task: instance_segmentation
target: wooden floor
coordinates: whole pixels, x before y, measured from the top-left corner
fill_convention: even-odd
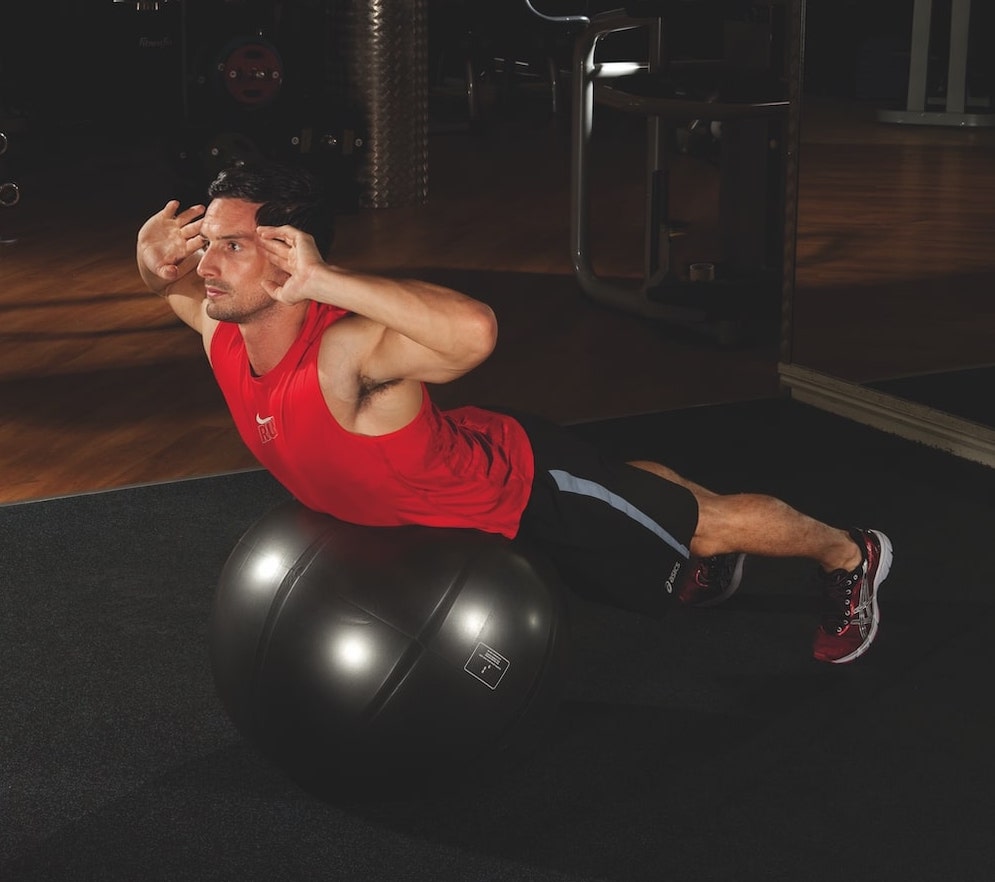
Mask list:
[[[23,135],[32,155],[22,162],[22,202],[0,214],[0,237],[17,240],[0,248],[0,503],[231,471],[255,466],[236,435],[204,361],[199,341],[143,289],[134,266],[134,235],[142,220],[172,196],[170,173],[157,149],[140,138],[106,141],[87,132],[42,143]],[[501,322],[500,346],[487,365],[437,395],[444,405],[469,402],[521,407],[567,423],[777,394],[778,341],[774,338],[727,350],[683,331],[598,307],[581,296],[569,264],[569,143],[564,124],[527,114],[492,123],[484,134],[457,132],[433,135],[430,147],[430,198],[425,205],[362,211],[341,218],[335,259],[345,266],[431,277],[491,302]],[[995,264],[992,141],[974,133],[886,130],[816,107],[804,155],[794,359],[857,380],[990,360],[995,314],[990,291]],[[641,259],[641,140],[627,123],[597,133],[594,232],[598,270],[607,275],[634,275]],[[694,167],[676,185],[686,219],[706,229],[715,195],[715,179]]]
[[[793,361],[859,382],[995,364],[995,149],[995,130],[888,125],[875,122],[875,107],[808,103],[803,130],[793,356]]]

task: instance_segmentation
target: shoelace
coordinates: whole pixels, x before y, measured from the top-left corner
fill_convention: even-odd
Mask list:
[[[829,575],[829,582],[824,586],[825,606],[823,617],[823,628],[827,631],[841,633],[851,621],[853,614],[853,593],[855,588],[860,582],[863,576],[863,564],[852,572],[840,575],[840,571]]]

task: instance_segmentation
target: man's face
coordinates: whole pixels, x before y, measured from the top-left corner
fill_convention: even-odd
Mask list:
[[[211,202],[206,211],[201,228],[201,234],[204,239],[204,250],[196,272],[204,279],[207,301],[206,314],[214,320],[232,322],[246,322],[275,305],[260,283],[264,279],[283,282],[282,273],[273,266],[259,247],[256,235],[256,212],[260,205],[237,199],[219,198]]]

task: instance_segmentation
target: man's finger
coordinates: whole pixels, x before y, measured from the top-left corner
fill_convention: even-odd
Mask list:
[[[199,220],[206,210],[205,206],[201,205],[194,205],[185,210],[177,215],[176,219],[181,225],[186,226]]]

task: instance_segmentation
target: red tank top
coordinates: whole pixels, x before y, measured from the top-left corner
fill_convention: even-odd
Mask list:
[[[242,439],[263,466],[304,505],[353,523],[381,526],[421,524],[430,526],[472,528],[514,538],[531,490],[534,464],[530,444],[521,424],[508,416],[472,407],[440,412],[424,389],[421,410],[409,424],[387,435],[369,436],[346,432],[330,414],[319,386],[317,359],[323,331],[344,314],[337,308],[311,302],[301,333],[279,364],[261,377],[252,374],[240,331],[235,323],[220,323],[209,346],[213,370]]]

